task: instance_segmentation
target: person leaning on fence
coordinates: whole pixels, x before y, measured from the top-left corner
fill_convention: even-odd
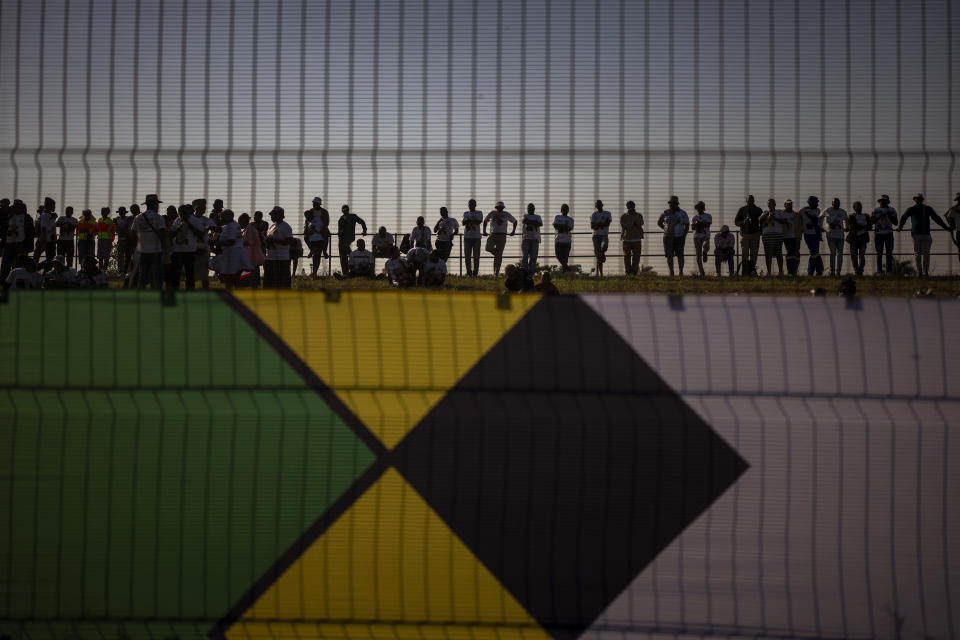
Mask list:
[[[831,207],[826,210],[822,216],[827,225],[827,242],[830,253],[830,276],[840,275],[842,271],[844,244],[844,228],[848,215],[846,211],[840,207],[841,202],[838,198],[834,198]]]
[[[945,213],[945,218],[951,230],[951,239],[958,251],[958,258],[960,258],[960,192],[956,192],[954,199],[955,204]]]
[[[569,206],[565,203],[561,205],[559,216],[555,216],[553,223],[553,227],[555,230],[555,255],[561,266],[561,271],[566,272],[569,268],[569,260],[572,244],[572,231],[574,227],[574,220],[569,214]]]
[[[595,203],[595,209],[591,216],[591,227],[593,231],[592,239],[596,264],[597,275],[602,276],[606,255],[609,245],[609,228],[612,222],[612,217],[609,211],[604,210],[602,201],[598,200]]]
[[[723,225],[720,230],[714,237],[714,251],[716,275],[721,276],[721,268],[724,263],[727,263],[729,276],[733,276],[735,272],[734,259],[735,237],[730,231],[728,225]]]
[[[670,276],[674,276],[674,258],[676,257],[680,277],[683,275],[684,261],[684,248],[686,235],[689,231],[689,219],[687,213],[679,207],[679,198],[674,194],[668,201],[668,208],[660,215],[657,224],[663,231],[663,238],[664,254],[667,259]]]
[[[866,249],[869,242],[869,232],[871,224],[871,217],[863,212],[862,202],[857,201],[852,204],[854,212],[847,217],[847,240],[850,245],[850,253],[856,275],[863,275],[866,261]]]
[[[929,276],[929,269],[932,240],[930,233],[931,229],[930,224],[931,219],[944,229],[949,230],[948,226],[932,208],[924,203],[925,199],[923,193],[919,193],[914,196],[915,205],[907,209],[902,216],[897,227],[897,232],[901,232],[907,220],[911,220],[911,234],[913,238],[917,273],[922,276]]]
[[[272,222],[267,233],[263,283],[263,288],[283,288],[287,289],[291,287],[290,248],[293,237],[292,230],[289,224],[284,220],[285,214],[282,207],[276,206],[268,213]]]
[[[507,229],[508,222],[512,224],[509,236],[515,235],[517,220],[508,212],[504,210],[505,206],[502,201],[498,201],[494,209],[488,213],[483,222],[483,235],[487,236],[488,223],[490,227],[490,232],[486,242],[486,251],[494,256],[494,274],[499,277],[504,250],[506,245]]]
[[[463,240],[467,276],[478,276],[481,240],[482,236],[481,227],[484,217],[483,212],[476,209],[476,200],[472,199],[468,203],[468,210],[462,214]]]
[[[739,209],[734,222],[740,229],[741,259],[740,271],[742,275],[758,275],[756,270],[761,237],[760,217],[763,212],[755,203],[754,195],[748,195],[746,199],[746,205]]]
[[[779,218],[775,199],[768,199],[768,209],[761,216],[760,220],[762,229],[762,236],[767,277],[772,275],[772,263],[775,258],[778,268],[778,274],[783,276],[783,228]]]
[[[521,223],[523,228],[522,237],[522,250],[521,267],[531,275],[535,273],[539,253],[540,237],[540,230],[543,224],[541,217],[535,213],[535,207],[534,203],[528,203],[526,212],[522,217]]]
[[[815,196],[809,196],[805,207],[801,208],[799,212],[804,241],[809,253],[807,269],[807,274],[811,276],[815,275],[822,276],[824,271],[824,265],[820,251],[823,231],[819,206],[819,199]]]
[[[890,197],[884,194],[878,200],[879,207],[874,209],[871,216],[874,229],[874,242],[877,263],[876,273],[880,274],[884,273],[883,266],[883,259],[886,254],[887,273],[892,275],[894,266],[894,241],[893,232],[898,222],[899,217],[896,209],[890,206]]]
[[[436,248],[440,253],[442,260],[447,261],[451,253],[455,236],[459,233],[459,223],[453,218],[449,217],[448,209],[445,207],[440,207],[440,218],[435,225],[433,230],[436,234]]]
[[[620,219],[621,231],[621,237],[625,274],[630,275],[639,275],[642,244],[644,234],[642,214],[636,211],[635,201],[626,201],[627,212],[621,215]]]
[[[341,273],[346,276],[349,270],[349,256],[351,251],[351,247],[356,237],[356,226],[360,224],[361,230],[361,235],[366,235],[367,231],[367,226],[364,220],[355,214],[350,212],[349,206],[345,204],[341,208],[341,215],[338,221],[338,251],[341,267]]]
[[[707,260],[709,252],[710,240],[710,227],[712,223],[712,216],[705,211],[705,203],[699,200],[695,205],[696,215],[694,215],[691,221],[691,225],[694,231],[693,237],[697,266],[701,276],[705,275],[704,264]]]

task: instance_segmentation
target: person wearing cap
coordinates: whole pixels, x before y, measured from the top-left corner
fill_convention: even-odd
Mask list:
[[[196,238],[195,259],[193,274],[195,279],[199,279],[203,289],[209,289],[209,262],[210,256],[209,233],[217,227],[216,223],[210,218],[206,216],[206,209],[207,203],[206,199],[200,198],[192,201],[193,212],[191,218],[191,224],[196,226],[200,231],[200,237]]]
[[[137,249],[139,254],[139,288],[144,289],[148,284],[155,289],[161,289],[163,273],[164,254],[167,241],[166,221],[158,212],[160,201],[156,194],[150,194],[144,199],[147,210],[137,215],[133,222],[132,229],[138,239]]]
[[[591,215],[590,222],[593,233],[592,239],[596,263],[596,269],[598,277],[603,275],[603,266],[606,259],[605,255],[609,246],[609,228],[612,222],[612,217],[609,211],[606,211],[602,201],[598,200],[595,203],[595,210]]]
[[[954,199],[955,204],[945,213],[945,218],[951,230],[952,239],[958,251],[958,258],[960,258],[960,192],[956,192]]]
[[[304,219],[303,236],[309,250],[308,256],[311,260],[311,271],[310,278],[317,279],[321,260],[326,251],[327,237],[324,232],[325,228],[323,224],[318,218],[319,215],[315,209],[304,210]]]
[[[130,260],[135,249],[135,241],[131,229],[133,218],[132,216],[127,216],[127,211],[126,207],[120,206],[116,212],[118,217],[115,221],[115,226],[117,238],[117,268],[123,278],[128,273]]]
[[[468,210],[462,214],[463,238],[467,276],[479,276],[479,262],[482,233],[481,228],[484,216],[481,210],[477,210],[475,199],[470,199],[468,203]]]
[[[37,243],[34,255],[35,261],[39,261],[42,255],[47,261],[52,260],[56,253],[56,227],[57,215],[55,212],[55,202],[51,197],[46,197],[37,220]]]
[[[827,242],[830,253],[830,277],[837,276],[842,272],[844,244],[844,229],[848,215],[846,211],[840,207],[841,201],[837,198],[833,198],[831,206],[822,213],[822,219],[827,223]]]
[[[488,213],[483,222],[483,235],[487,236],[488,223],[490,227],[490,232],[486,243],[485,250],[494,256],[494,275],[499,276],[501,264],[506,242],[508,222],[512,224],[509,235],[514,236],[517,224],[517,220],[509,212],[505,211],[505,206],[502,201],[498,201],[494,209]]]
[[[767,203],[767,209],[760,217],[767,277],[772,275],[772,265],[775,258],[778,268],[778,275],[783,276],[783,227],[781,223],[782,213],[776,208],[776,200],[771,198]]]
[[[264,288],[291,288],[290,248],[293,237],[292,230],[289,224],[284,221],[284,209],[276,205],[269,213],[272,223],[267,232],[266,250],[263,284]]]
[[[712,223],[712,217],[710,213],[705,212],[705,203],[699,200],[695,205],[696,214],[692,218],[691,223],[694,233],[694,243],[697,265],[701,276],[705,275],[703,263],[707,261],[707,257],[709,252],[710,238],[710,227]]]
[[[734,236],[730,231],[728,225],[723,225],[718,233],[714,237],[714,251],[716,275],[721,276],[721,267],[723,263],[727,263],[729,276],[733,276],[735,271],[734,260],[734,256],[735,240]]]
[[[683,275],[684,261],[683,253],[686,235],[689,231],[689,218],[686,212],[679,207],[679,198],[674,194],[668,201],[668,208],[660,215],[657,224],[663,231],[664,254],[667,259],[670,276],[674,276],[674,258],[676,257],[680,277]]]
[[[821,220],[821,212],[819,208],[819,199],[815,196],[809,196],[807,200],[807,206],[800,209],[799,214],[805,243],[809,252],[807,271],[808,275],[822,276],[824,271],[824,264],[820,252],[823,230]]]
[[[48,289],[56,289],[71,288],[76,285],[77,274],[75,270],[69,267],[64,256],[58,254],[50,263],[50,269],[43,275],[42,280],[43,288]]]
[[[108,267],[114,240],[116,236],[116,226],[114,221],[110,216],[111,211],[109,207],[101,207],[101,216],[97,221],[97,256],[100,270],[105,272]]]
[[[341,272],[345,277],[349,271],[349,256],[351,252],[351,247],[356,237],[356,226],[361,225],[361,235],[366,235],[367,231],[367,227],[365,221],[355,214],[350,212],[349,206],[345,204],[341,207],[341,215],[338,221],[338,250],[341,267]]]
[[[869,242],[869,231],[871,224],[871,217],[863,212],[862,202],[856,201],[853,205],[853,213],[848,216],[847,221],[848,241],[850,245],[851,258],[856,275],[863,275],[865,267],[866,255],[866,248]]]
[[[565,203],[560,206],[560,214],[554,217],[553,226],[555,230],[555,255],[561,266],[561,271],[566,272],[569,268],[568,263],[572,245],[572,231],[574,227],[574,220],[569,214],[569,205]]]
[[[459,223],[453,218],[449,217],[448,210],[446,207],[440,207],[440,218],[435,225],[433,230],[436,234],[436,248],[440,253],[441,260],[447,261],[451,253],[454,239],[459,232]]]
[[[747,195],[745,206],[739,209],[734,222],[740,229],[741,253],[742,258],[741,271],[742,275],[758,275],[756,270],[761,238],[761,230],[760,217],[763,212],[755,203],[754,195]]]
[[[521,246],[522,252],[521,263],[521,267],[532,276],[535,272],[539,252],[540,238],[540,230],[542,226],[542,221],[541,217],[535,213],[535,207],[534,203],[528,203],[526,212],[522,217],[521,221],[522,227],[522,242]]]
[[[897,229],[898,233],[902,230],[907,220],[911,220],[911,234],[913,238],[917,273],[924,277],[929,276],[930,251],[932,243],[930,223],[931,219],[944,229],[949,230],[948,226],[930,206],[925,204],[924,194],[919,193],[914,196],[915,204],[906,210],[901,217]]]
[[[21,200],[14,200],[8,222],[5,245],[0,266],[0,281],[5,281],[15,266],[20,267],[19,256],[27,253],[25,248],[26,228],[26,220],[29,216],[26,206]]]
[[[871,216],[874,229],[874,239],[877,265],[876,274],[884,274],[883,263],[884,254],[886,257],[887,273],[892,275],[894,263],[893,253],[894,249],[894,236],[893,231],[897,224],[899,216],[895,208],[890,206],[890,197],[884,193],[878,200],[879,207],[874,209]]]
[[[642,214],[636,211],[635,201],[626,201],[627,212],[621,215],[620,221],[621,229],[621,237],[625,274],[630,275],[639,275],[642,244],[644,234]]]

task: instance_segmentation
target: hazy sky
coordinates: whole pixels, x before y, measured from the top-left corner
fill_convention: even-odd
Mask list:
[[[0,24],[0,123],[4,161],[0,165],[0,192],[32,202],[47,194],[75,207],[129,204],[156,190],[167,203],[197,197],[222,197],[237,211],[268,208],[278,202],[296,217],[317,194],[334,209],[346,201],[371,223],[406,228],[424,211],[432,217],[441,204],[459,212],[471,195],[487,210],[499,198],[517,212],[529,200],[551,216],[562,202],[570,202],[575,216],[588,214],[598,196],[617,212],[628,197],[654,215],[674,191],[688,209],[700,198],[722,219],[731,219],[745,192],[804,199],[810,194],[872,202],[880,191],[890,192],[901,209],[921,187],[941,209],[959,187],[952,153],[958,148],[955,51],[947,35],[960,13],[949,1],[706,0],[473,2],[469,0],[343,1],[259,0],[2,0]]]

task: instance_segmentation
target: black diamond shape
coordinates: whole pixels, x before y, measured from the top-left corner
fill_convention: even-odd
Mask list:
[[[398,469],[508,590],[556,638],[571,638],[586,629],[635,576],[737,479],[748,466],[592,309],[575,297],[544,298],[459,382],[394,451]]]

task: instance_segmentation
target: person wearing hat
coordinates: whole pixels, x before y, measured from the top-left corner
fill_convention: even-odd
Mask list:
[[[679,275],[683,276],[684,260],[683,254],[686,235],[689,231],[690,222],[687,213],[679,207],[679,198],[674,194],[668,201],[668,208],[660,215],[657,224],[663,231],[663,239],[664,251],[668,266],[670,276],[674,276],[674,258],[676,257]]]
[[[291,227],[284,219],[284,209],[276,205],[270,212],[271,225],[268,230],[267,235],[263,283],[264,288],[291,288],[291,281],[290,248],[293,243],[293,236]]]
[[[351,246],[356,236],[356,226],[361,225],[361,235],[366,235],[367,231],[367,226],[364,220],[354,213],[351,213],[348,205],[344,204],[341,208],[341,215],[338,221],[338,250],[341,267],[341,274],[345,276],[349,273],[349,256],[351,252]]]
[[[958,258],[960,258],[960,191],[955,194],[954,200],[955,204],[951,207],[945,215],[945,218],[949,226],[952,231],[953,241],[958,250]]]
[[[824,271],[824,265],[820,250],[822,242],[823,230],[821,220],[821,212],[819,208],[819,199],[815,196],[809,196],[805,207],[801,208],[799,212],[804,240],[809,252],[807,272],[810,276],[822,276]]]
[[[830,277],[837,276],[842,272],[844,245],[844,229],[848,215],[846,211],[841,208],[841,201],[837,198],[833,198],[830,208],[823,212],[822,219],[827,223],[827,242],[830,253]]]
[[[133,218],[132,216],[127,216],[127,211],[126,207],[120,206],[116,211],[118,218],[115,219],[115,224],[117,251],[117,267],[120,274],[125,277],[129,269],[129,262],[135,248],[135,242],[131,229]]]
[[[745,206],[739,209],[734,222],[740,229],[742,263],[740,272],[744,275],[757,275],[756,266],[759,254],[761,235],[760,217],[763,212],[755,203],[754,195],[747,195]]]
[[[930,254],[932,243],[930,232],[930,223],[931,219],[944,229],[949,230],[948,226],[930,206],[925,204],[924,194],[919,193],[914,196],[915,205],[907,209],[901,217],[897,229],[898,233],[902,230],[907,220],[911,220],[911,234],[913,238],[917,273],[925,277],[929,275]]]
[[[448,209],[445,207],[440,207],[439,213],[440,217],[433,229],[436,234],[436,248],[440,253],[441,259],[447,261],[451,253],[453,244],[454,237],[459,233],[459,223],[453,218],[449,217]]]
[[[732,277],[735,271],[734,262],[734,254],[735,240],[734,236],[730,231],[728,225],[723,225],[718,233],[714,237],[714,249],[716,275],[721,277],[721,268],[723,263],[727,264],[729,276]]]
[[[621,231],[621,237],[625,271],[627,275],[639,275],[640,262],[644,232],[643,226],[644,222],[641,214],[637,210],[633,200],[626,202],[627,212],[620,217]]]
[[[488,223],[491,227],[485,250],[494,256],[494,275],[499,276],[501,264],[506,242],[508,222],[512,224],[509,235],[514,236],[517,224],[517,220],[505,209],[504,202],[498,200],[494,210],[489,212],[483,222],[483,235],[487,236]]]
[[[595,210],[591,215],[590,221],[593,232],[593,244],[596,263],[596,269],[598,277],[603,275],[603,267],[606,258],[605,255],[609,245],[609,228],[612,222],[612,217],[609,211],[604,210],[602,201],[598,200],[595,203]]]
[[[895,208],[890,206],[890,197],[884,194],[877,201],[880,206],[874,209],[871,215],[871,219],[874,229],[874,239],[876,255],[876,274],[883,274],[883,259],[886,254],[887,273],[892,275],[894,262],[893,256],[894,246],[894,229],[898,221],[898,213]]]
[[[158,290],[161,288],[163,275],[164,257],[168,236],[166,230],[166,220],[158,213],[159,206],[162,202],[156,194],[149,194],[145,199],[146,211],[137,215],[132,224],[132,229],[138,239],[137,249],[139,253],[139,288],[142,289],[149,285]]]
[[[467,275],[475,277],[479,275],[479,265],[481,241],[481,227],[484,216],[482,211],[478,210],[474,199],[470,199],[468,203],[468,210],[462,214],[463,238]]]
[[[712,217],[710,213],[705,212],[705,203],[699,200],[695,205],[696,214],[692,218],[691,223],[694,233],[694,244],[697,264],[701,277],[706,274],[702,263],[706,262],[709,251],[710,239],[710,227],[712,223]]]

